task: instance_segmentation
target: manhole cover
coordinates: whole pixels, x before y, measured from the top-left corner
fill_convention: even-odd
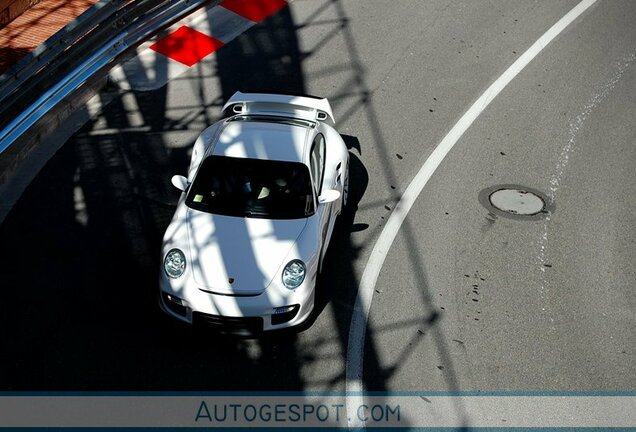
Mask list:
[[[545,207],[545,202],[540,196],[526,190],[514,189],[499,189],[491,194],[489,198],[491,204],[496,208],[505,212],[517,215],[525,215],[529,216],[539,214]]]
[[[539,220],[548,217],[553,214],[555,210],[555,206],[553,201],[549,200],[545,194],[538,190],[520,185],[508,184],[503,184],[490,187],[482,190],[479,195],[479,202],[491,213],[495,216],[500,216],[513,219],[522,220]]]

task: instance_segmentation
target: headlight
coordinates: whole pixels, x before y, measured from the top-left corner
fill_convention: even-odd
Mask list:
[[[166,255],[164,261],[164,269],[167,275],[171,278],[175,279],[180,277],[184,273],[186,265],[186,261],[184,253],[178,249],[171,249]]]
[[[285,267],[282,274],[282,281],[285,287],[289,289],[294,289],[301,285],[305,277],[305,273],[306,269],[305,264],[300,260],[291,260]]]

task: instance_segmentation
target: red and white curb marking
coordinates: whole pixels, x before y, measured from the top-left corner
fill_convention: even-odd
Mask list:
[[[166,36],[142,44],[137,50],[137,56],[112,69],[109,78],[122,89],[152,90],[162,87],[170,80],[178,77],[253,26],[277,12],[289,3],[285,0],[225,0],[218,5],[198,13],[177,24],[171,33]]]

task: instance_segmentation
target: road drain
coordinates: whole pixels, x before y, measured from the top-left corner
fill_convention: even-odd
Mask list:
[[[542,218],[554,211],[553,205],[547,205],[548,201],[544,194],[534,189],[516,185],[499,185],[484,190],[480,193],[479,198],[480,202],[491,212],[497,215],[520,220],[533,220]]]

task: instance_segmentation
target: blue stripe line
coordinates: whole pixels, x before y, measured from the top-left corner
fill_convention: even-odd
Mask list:
[[[386,431],[412,431],[435,432],[502,432],[506,431],[525,432],[618,432],[636,431],[636,427],[630,428],[611,427],[606,428],[598,427],[494,427],[410,427],[403,428],[390,427],[369,428],[372,429]],[[133,432],[148,431],[154,431],[158,430],[163,432],[180,431],[200,431],[203,429],[216,429],[208,427],[207,428],[195,427],[160,427],[156,428],[146,427],[98,427],[92,428],[88,427],[58,427],[34,428],[30,427],[18,428],[8,428],[0,427],[0,431],[27,431],[31,432],[40,431],[55,431],[70,430],[74,432],[82,431],[101,432],[115,431],[118,432],[129,431]],[[291,431],[339,431],[344,430],[347,428],[325,427],[299,427],[287,428]],[[239,432],[247,432],[281,430],[281,428],[240,427],[234,428],[219,428]]]
[[[230,392],[210,391],[157,391],[153,392],[145,391],[12,391],[1,391],[0,397],[79,397],[83,396],[100,397],[227,397],[303,397],[314,396],[319,397],[358,396],[362,395],[370,397],[416,397],[420,396],[443,397],[636,397],[636,391],[600,391],[592,392],[570,391],[472,391],[458,392],[436,391],[362,392],[345,392],[313,391],[299,392],[283,391],[279,392],[265,391],[234,391]]]

